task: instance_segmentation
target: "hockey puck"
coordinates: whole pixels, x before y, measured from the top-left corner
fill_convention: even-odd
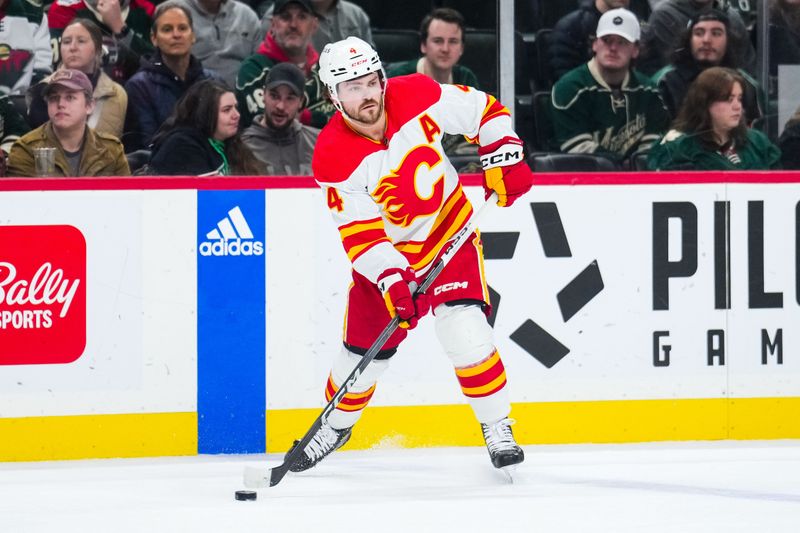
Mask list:
[[[235,492],[235,499],[238,501],[255,501],[257,498],[257,491],[240,490]]]

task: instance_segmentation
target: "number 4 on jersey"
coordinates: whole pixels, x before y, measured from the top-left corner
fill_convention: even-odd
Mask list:
[[[327,187],[327,204],[330,209],[335,209],[339,212],[343,211],[343,201],[334,187]]]

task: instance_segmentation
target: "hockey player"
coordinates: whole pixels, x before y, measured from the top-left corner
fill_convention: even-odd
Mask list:
[[[325,46],[320,58],[320,76],[337,111],[318,137],[312,166],[315,178],[323,190],[353,269],[344,329],[344,348],[335,358],[325,391],[329,401],[392,317],[398,315],[401,324],[313,438],[289,470],[304,471],[344,444],[375,390],[377,382],[402,340],[432,306],[438,339],[452,362],[463,392],[480,424],[493,465],[500,468],[523,462],[524,453],[512,437],[509,400],[503,363],[493,343],[491,327],[486,320],[490,302],[483,272],[482,244],[477,233],[456,253],[426,295],[413,296],[409,283],[418,281],[434,263],[445,244],[464,226],[473,210],[440,143],[444,133],[461,134],[480,146],[487,195],[496,190],[499,206],[510,206],[532,186],[532,174],[523,157],[523,144],[511,128],[509,111],[491,96],[467,86],[442,85],[423,75],[413,74],[387,80],[377,53],[365,41],[352,37]]]

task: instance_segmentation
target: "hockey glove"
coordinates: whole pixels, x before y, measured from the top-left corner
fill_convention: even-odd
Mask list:
[[[430,303],[427,294],[418,294],[414,296],[409,285],[412,282],[417,283],[416,276],[413,269],[409,267],[404,270],[397,268],[388,269],[378,278],[378,286],[384,298],[388,311],[392,317],[397,316],[401,319],[399,325],[405,329],[413,329],[417,324],[419,319],[429,311]]]
[[[480,147],[478,152],[484,172],[484,181],[483,185],[486,199],[491,195],[492,191],[496,191],[498,195],[497,205],[503,207],[510,206],[532,187],[533,175],[524,158],[523,147],[523,142],[516,138],[507,136],[489,145]]]

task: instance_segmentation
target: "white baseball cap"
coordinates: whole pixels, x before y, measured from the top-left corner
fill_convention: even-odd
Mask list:
[[[615,8],[607,11],[600,17],[597,28],[596,37],[600,38],[607,35],[617,35],[623,37],[632,43],[639,42],[641,31],[639,22],[635,15],[629,10],[622,8]]]

